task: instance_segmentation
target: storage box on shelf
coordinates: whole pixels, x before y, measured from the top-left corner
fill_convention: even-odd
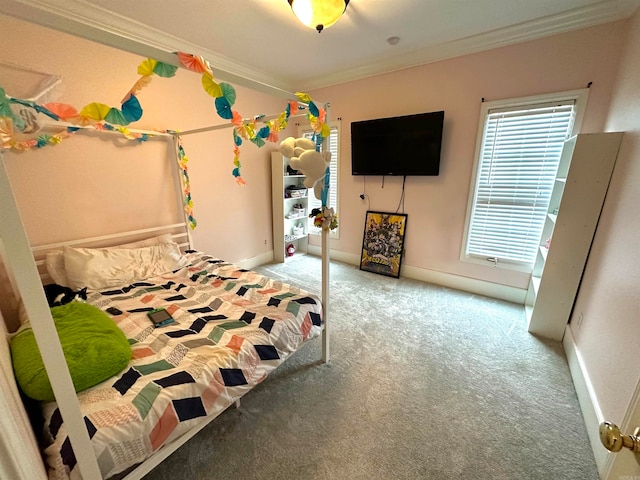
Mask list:
[[[608,133],[580,134],[567,140],[563,149],[557,175],[552,192],[538,252],[533,268],[525,305],[530,332],[552,339],[561,340],[570,317],[608,187],[622,137],[622,132]]]
[[[308,227],[309,223],[308,214],[308,190],[303,184],[305,177],[297,174],[290,167],[288,158],[283,156],[280,152],[272,152],[271,156],[272,164],[272,193],[274,260],[284,262],[290,255],[291,249],[287,249],[288,245],[293,245],[293,250],[297,253],[306,253],[308,246]]]

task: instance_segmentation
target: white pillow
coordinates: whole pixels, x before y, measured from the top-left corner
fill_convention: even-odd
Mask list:
[[[163,274],[180,268],[188,264],[188,260],[182,255],[177,244],[173,243],[166,243],[157,245],[132,249],[126,248],[109,248],[99,249],[63,247],[64,263],[69,287],[76,290],[86,287],[91,290],[98,290],[106,288],[126,285],[136,281]]]
[[[68,283],[65,270],[63,252],[62,250],[55,250],[47,252],[45,260],[46,270],[54,282],[55,283],[64,286],[68,286]]]
[[[66,274],[63,254],[63,250],[54,250],[47,252],[45,259],[46,270],[56,284],[64,286],[70,286]],[[145,239],[138,241],[105,248],[137,248],[144,247],[166,243],[173,243],[172,234],[168,233],[162,235]]]

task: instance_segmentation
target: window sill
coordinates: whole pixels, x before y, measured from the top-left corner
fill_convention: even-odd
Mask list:
[[[505,261],[498,261],[497,265],[492,261],[484,257],[475,257],[463,255],[459,258],[461,262],[470,263],[487,267],[520,272],[530,274],[533,269],[533,263],[524,264]]]

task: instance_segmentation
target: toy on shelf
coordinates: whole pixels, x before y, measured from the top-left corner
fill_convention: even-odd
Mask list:
[[[331,160],[331,151],[319,152],[315,150],[316,146],[314,142],[306,138],[300,138],[288,137],[280,143],[280,150],[283,155],[290,159],[290,167],[305,176],[304,182],[304,186],[308,188],[313,188],[315,197],[319,200],[322,200],[322,193],[324,186],[324,179],[326,172]]]

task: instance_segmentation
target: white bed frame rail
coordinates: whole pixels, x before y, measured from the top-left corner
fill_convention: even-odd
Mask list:
[[[42,280],[50,278],[45,266],[46,261],[45,256],[47,252],[59,249],[65,246],[77,246],[90,247],[112,246],[114,241],[118,243],[133,241],[146,237],[151,234],[171,233],[173,239],[178,245],[182,251],[193,247],[191,232],[186,222],[178,223],[105,235],[63,242],[54,243],[31,247],[36,266],[39,271],[39,275]]]

